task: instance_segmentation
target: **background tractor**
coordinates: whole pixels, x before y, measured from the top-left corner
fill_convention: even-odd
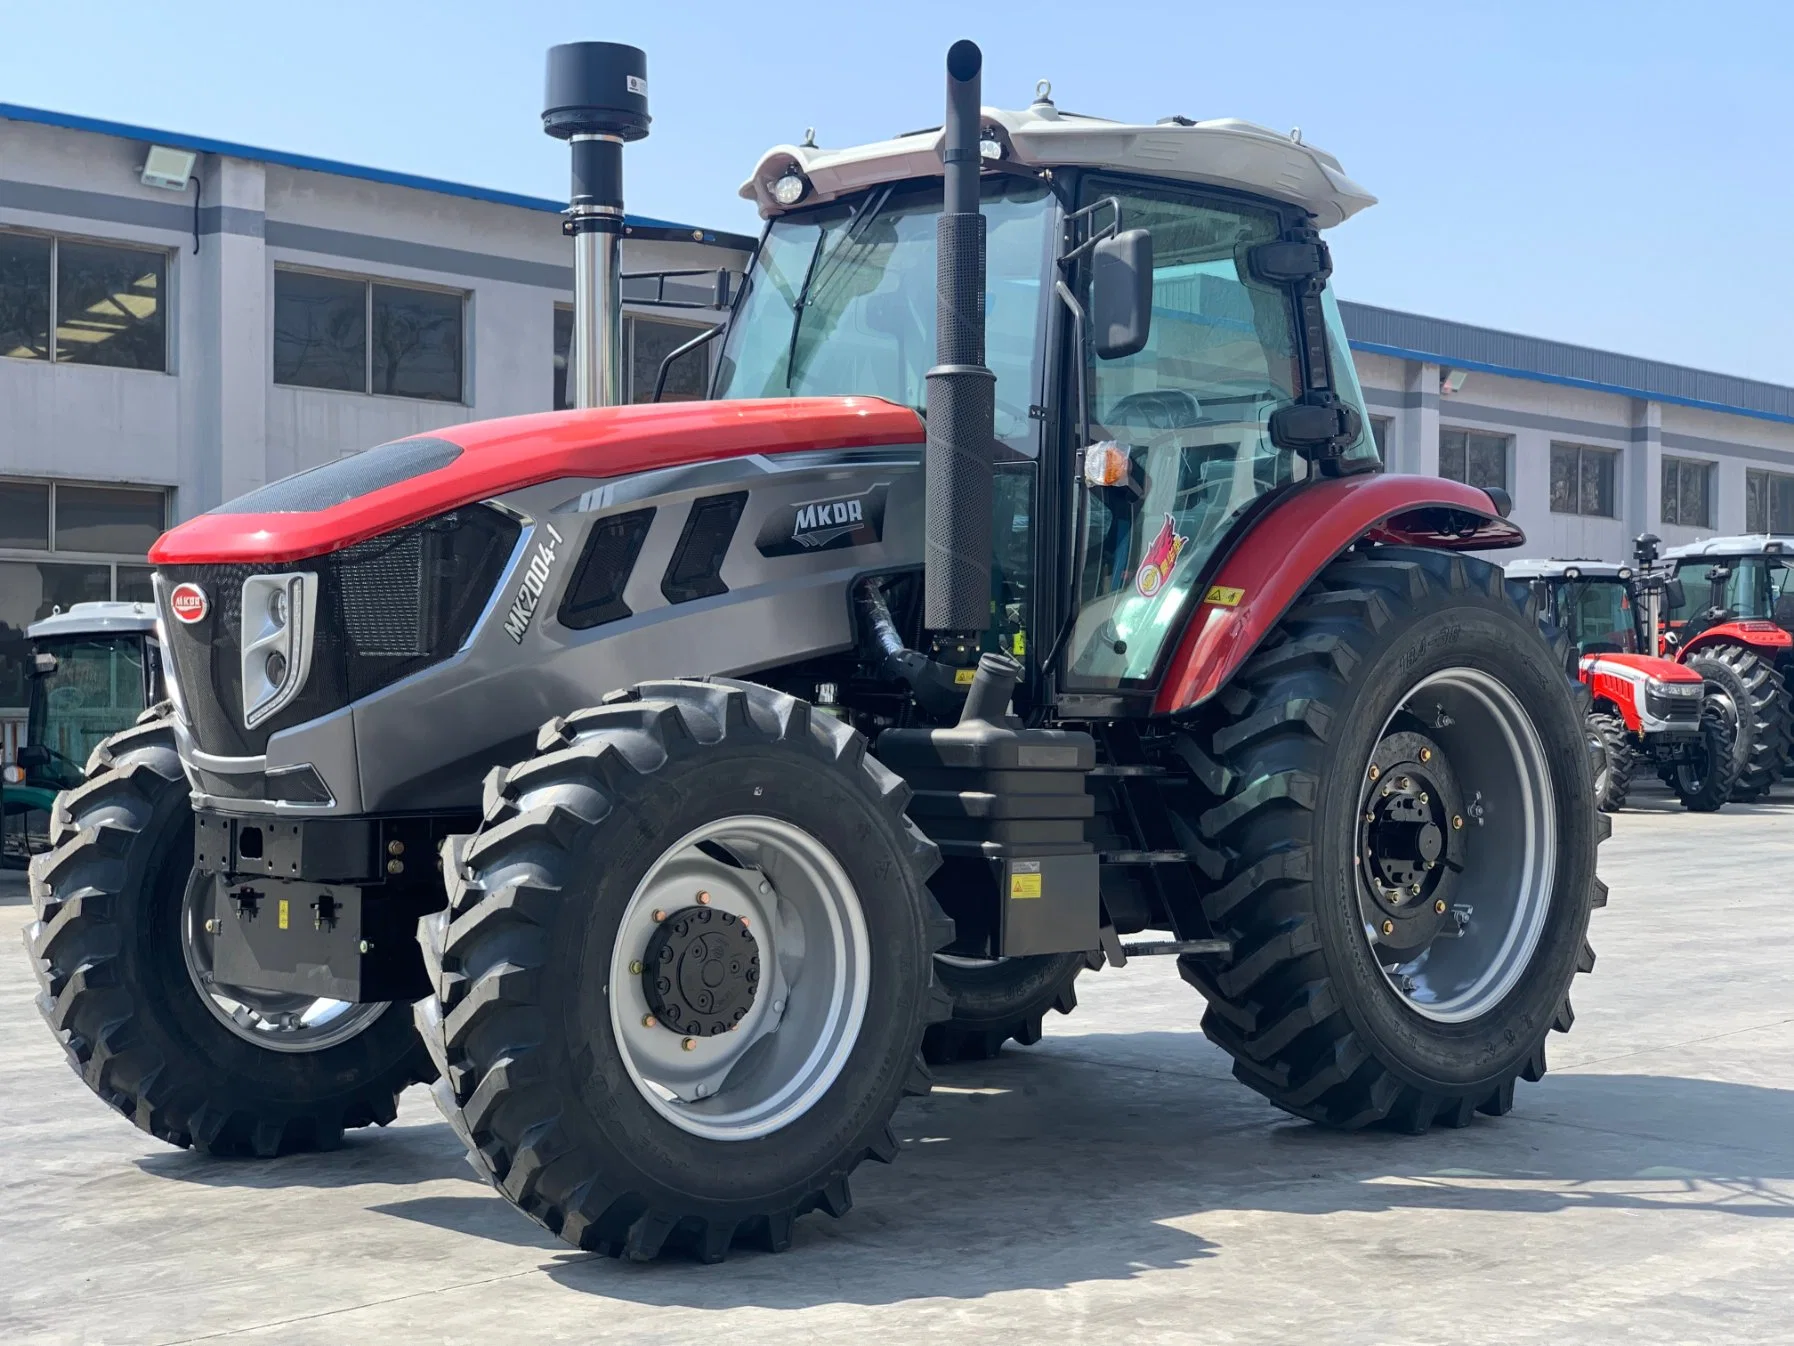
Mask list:
[[[85,1082],[147,1132],[214,1153],[272,1154],[336,1144],[345,1128],[390,1120],[399,1090],[426,1079],[477,1169],[522,1210],[571,1244],[645,1259],[673,1247],[715,1261],[741,1240],[781,1249],[801,1214],[846,1211],[853,1168],[897,1156],[894,1109],[930,1084],[924,1061],[1032,1039],[1082,968],[1174,956],[1239,1079],[1287,1112],[1327,1126],[1421,1131],[1509,1111],[1517,1082],[1543,1076],[1547,1033],[1570,1028],[1570,981],[1588,968],[1598,816],[1571,687],[1527,587],[1467,552],[1524,541],[1493,496],[1457,482],[1382,474],[1333,299],[1324,230],[1372,203],[1334,159],[1297,139],[1233,120],[1132,125],[1061,113],[1044,95],[1019,112],[980,107],[980,51],[963,41],[948,52],[945,126],[857,148],[776,147],[743,186],[768,225],[724,329],[709,401],[616,408],[622,146],[648,132],[643,53],[596,42],[551,51],[544,127],[572,146],[576,411],[446,427],[282,480],[172,529],[153,548],[171,703],[96,751],[87,780],[59,798],[52,852],[33,861],[41,1007]]]
[[[1762,796],[1785,774],[1794,740],[1794,707],[1787,685],[1794,676],[1794,569],[1787,556],[1794,556],[1794,538],[1749,535],[1717,538],[1669,549],[1662,554],[1679,586],[1675,601],[1665,604],[1662,638],[1666,651],[1727,689],[1740,708],[1740,778],[1734,797],[1747,800]]]
[[[7,860],[22,867],[29,855],[48,847],[49,818],[57,793],[81,784],[88,755],[105,739],[130,726],[147,707],[162,699],[161,663],[153,608],[141,602],[83,602],[32,623],[26,632],[31,642],[30,691],[25,736],[12,763],[4,769],[4,849]]]
[[[1679,598],[1679,582],[1627,565],[1585,559],[1514,562],[1504,568],[1509,578],[1528,580],[1539,590],[1547,617],[1568,636],[1576,675],[1591,695],[1586,715],[1597,807],[1609,812],[1624,807],[1636,764],[1653,764],[1689,810],[1714,811],[1731,797],[1743,762],[1736,751],[1738,711],[1730,686],[1707,682],[1695,667],[1643,652],[1651,647],[1648,612],[1667,590]]]

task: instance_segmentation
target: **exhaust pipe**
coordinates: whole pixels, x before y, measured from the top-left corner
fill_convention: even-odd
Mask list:
[[[941,152],[945,176],[943,208],[937,224],[936,365],[926,374],[925,624],[932,634],[935,654],[946,662],[965,667],[975,660],[979,635],[990,625],[995,375],[985,366],[985,223],[980,212],[981,52],[975,42],[960,40],[947,55],[947,105]]]
[[[572,165],[571,194],[562,230],[573,237],[575,252],[575,314],[569,359],[576,407],[616,406],[622,398],[620,243],[623,232],[622,146],[648,135],[649,122],[644,52],[636,47],[603,41],[555,45],[548,51],[544,129],[550,136],[570,142]]]

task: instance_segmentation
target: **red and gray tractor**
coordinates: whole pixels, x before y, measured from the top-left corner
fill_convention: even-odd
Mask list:
[[[1714,538],[1665,550],[1662,555],[1677,583],[1673,601],[1666,601],[1659,633],[1665,651],[1725,688],[1739,708],[1741,772],[1734,799],[1760,799],[1786,772],[1794,742],[1794,706],[1788,687],[1794,676],[1794,550],[1794,538],[1760,534]]]
[[[946,125],[855,148],[777,147],[746,181],[767,227],[723,329],[708,401],[615,407],[622,145],[648,131],[644,56],[596,42],[551,51],[546,129],[572,142],[578,410],[447,427],[278,481],[173,528],[153,549],[171,700],[95,751],[31,871],[42,1009],[84,1082],[145,1132],[213,1154],[266,1155],[337,1145],[345,1129],[391,1120],[403,1089],[426,1080],[480,1174],[569,1244],[645,1259],[671,1248],[716,1261],[738,1242],[782,1249],[806,1211],[846,1212],[854,1167],[899,1155],[898,1104],[931,1086],[926,1062],[1033,1040],[1089,968],[1173,956],[1239,1079],[1286,1112],[1329,1127],[1420,1131],[1505,1114],[1571,1020],[1604,833],[1560,640],[1542,631],[1531,589],[1469,553],[1524,541],[1495,498],[1463,483],[1382,473],[1334,300],[1324,230],[1373,203],[1329,154],[1238,120],[1122,124],[1060,111],[1045,95],[1019,112],[980,107],[980,51],[967,41],[949,51]]]
[[[1510,579],[1529,581],[1538,590],[1546,620],[1568,636],[1574,673],[1590,695],[1585,721],[1598,808],[1610,812],[1625,807],[1636,765],[1653,765],[1689,810],[1716,811],[1732,796],[1743,762],[1737,751],[1738,711],[1731,687],[1703,678],[1704,656],[1689,664],[1645,652],[1650,646],[1649,613],[1667,591],[1679,600],[1679,582],[1634,566],[1588,559],[1511,562],[1503,568]]]

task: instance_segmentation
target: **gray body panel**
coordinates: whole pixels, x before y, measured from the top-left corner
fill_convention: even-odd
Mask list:
[[[921,565],[923,509],[920,445],[881,449],[739,457],[609,480],[560,480],[526,488],[492,501],[524,521],[523,534],[498,587],[463,648],[450,658],[330,714],[271,735],[265,757],[229,759],[200,754],[185,726],[176,725],[184,761],[207,772],[231,774],[310,764],[332,795],[329,804],[296,804],[213,797],[196,788],[194,804],[231,813],[271,813],[295,817],[414,811],[477,806],[481,778],[491,766],[527,756],[542,722],[596,702],[607,692],[650,679],[711,674],[742,674],[851,649],[856,642],[849,589],[859,575]],[[594,526],[602,519],[651,507],[655,512],[622,596],[632,615],[580,631],[562,626],[556,615]],[[742,490],[748,494],[719,572],[728,592],[674,604],[660,588],[695,501]],[[764,556],[758,541],[796,506],[859,495],[884,486],[879,537],[850,536],[831,546]],[[519,641],[505,619],[531,564],[545,545],[553,550],[540,600]]]

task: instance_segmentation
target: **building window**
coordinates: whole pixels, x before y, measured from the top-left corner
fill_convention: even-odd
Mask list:
[[[276,384],[448,402],[465,401],[465,293],[276,268],[274,291],[273,378]]]
[[[1439,473],[1442,477],[1480,488],[1508,489],[1508,462],[1510,441],[1509,437],[1442,427],[1440,432]]]
[[[1701,528],[1712,528],[1712,488],[1713,464],[1705,461],[1673,458],[1666,456],[1661,459],[1662,474],[1660,518],[1662,523]]]
[[[709,326],[666,321],[626,313],[623,323],[625,401],[640,403],[651,401],[661,361],[672,351],[705,330]],[[702,347],[677,361],[668,372],[662,401],[700,400],[708,394],[709,370],[708,351]],[[569,356],[572,343],[573,309],[559,304],[554,309],[554,410],[571,409],[575,389],[569,377]]]
[[[1617,452],[1586,446],[1553,442],[1550,449],[1550,508],[1552,512],[1598,517],[1615,517],[1615,481]]]
[[[1387,463],[1387,439],[1392,422],[1392,418],[1374,416],[1369,418],[1374,443],[1379,457]]]
[[[160,251],[48,236],[0,232],[0,356],[165,372],[167,368],[167,332],[165,302],[167,255]]]
[[[1746,531],[1753,533],[1773,533],[1794,534],[1794,476],[1758,470],[1748,470],[1746,474]]]
[[[166,526],[168,497],[160,488],[94,483],[5,480],[0,481],[0,715],[22,711],[29,699],[27,628],[32,622],[79,602],[104,600],[151,601],[152,593],[146,551]]]

